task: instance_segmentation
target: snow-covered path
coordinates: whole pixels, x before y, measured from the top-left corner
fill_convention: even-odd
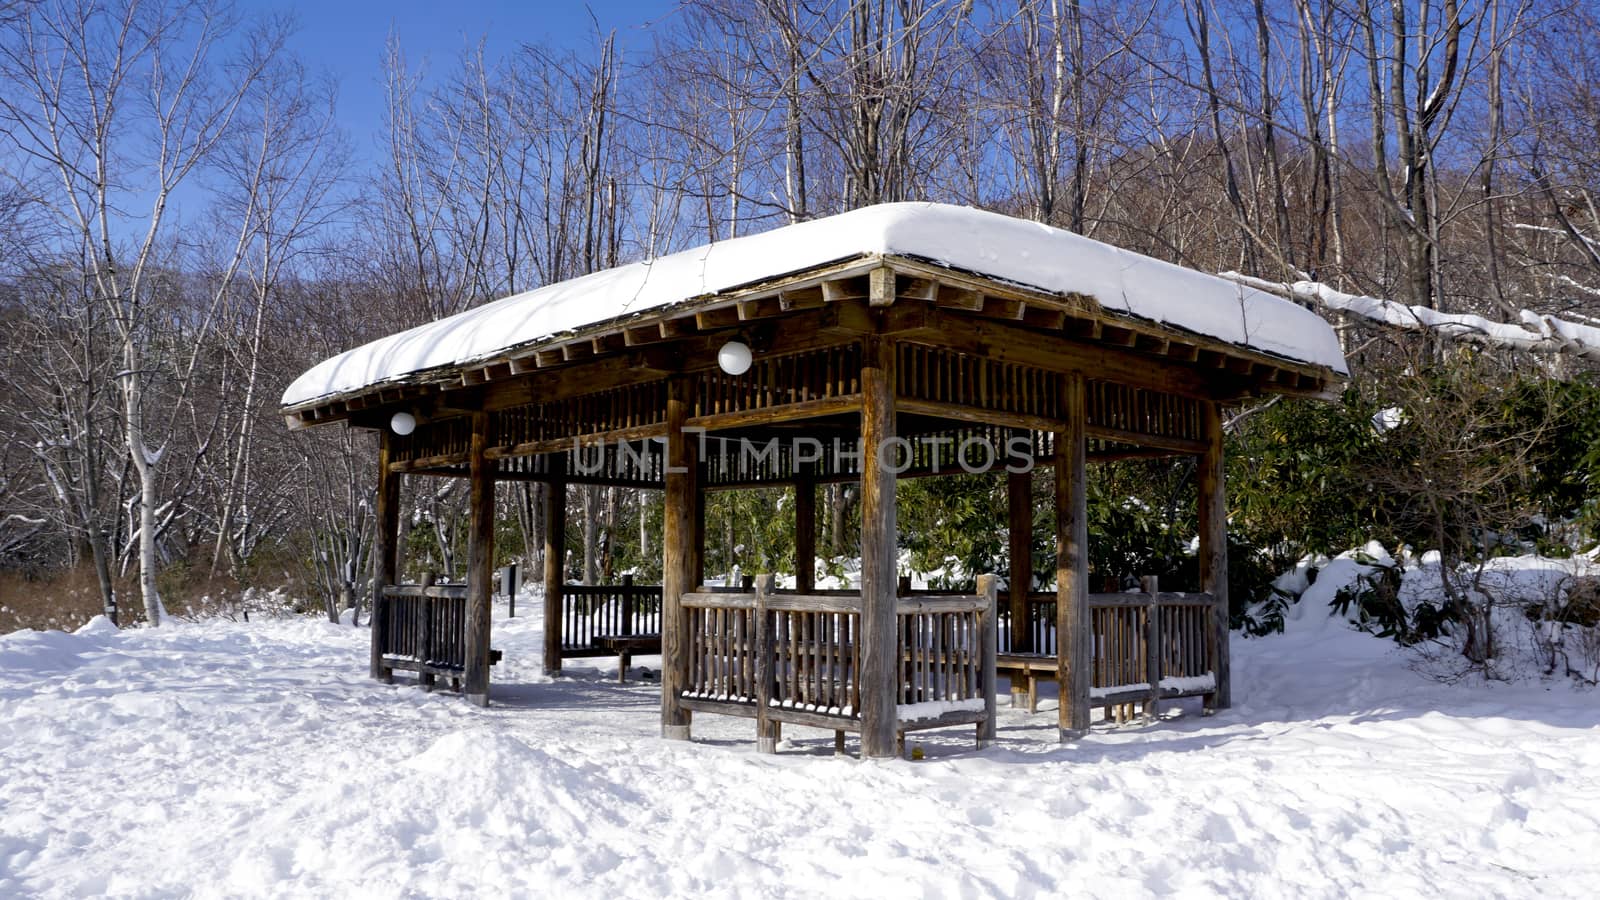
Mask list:
[[[752,722],[701,716],[693,745],[660,742],[654,686],[612,684],[603,670],[583,669],[553,683],[536,675],[540,634],[531,619],[497,622],[495,644],[507,651],[491,709],[365,679],[366,632],[317,622],[211,623],[132,632],[24,633],[0,637],[0,896],[792,896],[1210,896],[1591,896],[1600,875],[1600,695],[1559,686],[1440,686],[1411,673],[1386,642],[1325,627],[1234,644],[1236,708],[1209,719],[1192,709],[1155,727],[1100,728],[1074,747],[1054,745],[1054,712],[1002,711],[999,746],[976,753],[970,728],[922,738],[927,760],[869,763],[832,758],[831,733],[796,731],[777,758],[754,753]]]

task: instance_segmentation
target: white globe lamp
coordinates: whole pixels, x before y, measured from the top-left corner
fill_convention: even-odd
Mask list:
[[[396,413],[391,417],[390,424],[391,430],[396,434],[402,436],[412,434],[417,424],[414,416],[408,412],[401,411]]]
[[[732,375],[741,375],[750,369],[753,360],[751,348],[742,341],[733,340],[724,344],[719,351],[717,356],[719,367],[726,373]]]

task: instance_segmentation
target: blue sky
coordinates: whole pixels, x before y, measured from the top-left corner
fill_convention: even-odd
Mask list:
[[[527,43],[573,48],[591,45],[597,23],[602,33],[615,29],[623,46],[646,42],[650,23],[670,17],[679,4],[674,0],[593,0],[589,2],[514,2],[510,0],[443,0],[439,2],[407,0],[246,0],[243,7],[265,13],[282,12],[293,15],[299,28],[290,46],[314,70],[328,74],[339,83],[339,109],[343,124],[362,158],[370,154],[382,123],[381,58],[391,30],[399,36],[409,64],[430,78],[449,73],[462,51],[484,40],[491,58],[502,56]]]

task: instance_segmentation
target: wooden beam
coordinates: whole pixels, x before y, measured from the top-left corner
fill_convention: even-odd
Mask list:
[[[687,427],[712,431],[820,417],[855,411],[861,404],[861,395],[849,394],[764,408],[696,416],[687,420]]]
[[[666,424],[650,424],[604,432],[547,439],[506,446],[493,447],[486,450],[489,458],[494,459],[565,452],[576,446],[592,446],[597,444],[648,439],[662,436],[666,431]]]
[[[870,307],[884,307],[893,304],[896,298],[896,283],[894,269],[884,266],[872,270],[869,274],[868,301]]]
[[[370,677],[387,682],[392,680],[391,670],[382,663],[387,626],[380,594],[384,586],[398,583],[399,562],[398,535],[401,475],[389,471],[392,436],[388,430],[379,433],[378,478],[375,512],[376,529],[373,566],[372,609],[369,620],[371,650]]]
[[[1062,379],[1062,391],[1067,421],[1063,430],[1057,433],[1054,479],[1057,514],[1057,654],[1059,694],[1058,733],[1062,743],[1078,739],[1089,731],[1090,664],[1092,656],[1092,637],[1088,598],[1088,549],[1085,424],[1087,412],[1084,378],[1071,374]]]
[[[985,304],[982,310],[982,315],[986,317],[1003,320],[1020,321],[1026,314],[1028,307],[1026,303],[1015,298],[996,296],[987,296]]]
[[[623,330],[624,345],[629,348],[647,345],[658,342],[664,339],[658,324],[652,323],[651,325],[629,328]]]
[[[1111,449],[1091,450],[1087,456],[1091,462],[1107,462],[1123,460],[1165,458],[1176,456],[1194,455],[1185,451],[1178,451],[1162,448],[1140,447],[1119,447]]]
[[[863,402],[861,416],[862,477],[860,494],[861,526],[861,678],[862,755],[867,758],[896,757],[897,693],[899,678],[896,566],[897,562],[895,476],[878,451],[895,438],[895,355],[892,341],[869,337],[865,350],[862,373]]]
[[[687,315],[674,318],[661,320],[658,324],[658,330],[661,337],[667,340],[671,340],[693,335],[699,332],[695,316]]]
[[[1083,375],[1198,398],[1211,398],[1217,389],[1200,371],[1161,360],[1142,356],[1104,344],[1073,341],[1062,336],[1046,335],[997,321],[932,308],[926,310],[927,324],[923,330],[905,332],[904,339],[991,359],[1034,366],[1056,372]]]
[[[543,500],[544,537],[543,570],[544,598],[544,622],[543,667],[546,675],[559,675],[562,668],[562,637],[564,633],[564,600],[567,509],[567,487],[565,479],[566,459],[564,453],[550,456],[550,480],[546,483]]]
[[[938,286],[935,302],[937,306],[968,311],[977,311],[982,309],[984,305],[984,296],[982,292],[974,289],[959,287],[940,282]]]
[[[1156,448],[1184,454],[1197,454],[1205,451],[1205,442],[1178,437],[1148,434],[1103,426],[1087,426],[1087,433],[1090,437],[1138,446]]]
[[[928,277],[900,276],[897,280],[896,294],[899,298],[910,300],[931,301],[936,298],[938,291],[938,283],[935,279]]]
[[[696,446],[692,436],[685,431],[692,398],[692,386],[686,378],[676,377],[669,382],[667,405],[667,441],[663,522],[662,699],[662,736],[667,739],[686,740],[690,739],[691,712],[681,704],[683,690],[688,683],[688,621],[681,595],[694,589],[694,579],[695,499],[698,492]]]
[[[435,474],[426,470],[445,468],[451,466],[463,466],[469,463],[470,452],[461,452],[424,457],[420,457],[412,460],[395,460],[389,464],[389,469],[394,472],[414,474]]]
[[[703,331],[720,329],[738,325],[740,321],[737,308],[731,305],[703,310],[695,314],[695,321],[698,328]]]
[[[1024,323],[1030,328],[1047,331],[1056,331],[1061,329],[1066,321],[1067,313],[1063,310],[1040,307],[1028,306],[1024,313]]]
[[[914,414],[932,416],[955,421],[994,425],[1040,431],[1052,431],[1060,428],[1061,420],[1027,414],[974,408],[955,403],[901,398],[897,400],[897,411]]]
[[[1225,709],[1231,707],[1231,686],[1229,642],[1230,634],[1229,623],[1226,501],[1221,411],[1216,403],[1207,403],[1202,406],[1202,421],[1207,447],[1198,467],[1198,550],[1201,590],[1217,598],[1212,623],[1212,663],[1216,686],[1211,705],[1212,709]]]
[[[779,291],[779,305],[782,312],[787,312],[807,309],[820,308],[825,302],[821,286],[811,286],[805,288]]]
[[[859,276],[840,277],[823,281],[820,285],[825,303],[833,303],[854,300],[866,299],[869,291],[867,278]]]
[[[494,461],[485,458],[489,415],[481,412],[473,415],[471,445],[469,457],[470,479],[465,645],[465,662],[463,676],[463,691],[469,700],[480,706],[487,706],[489,701],[491,608],[494,553],[494,516],[495,508]]]

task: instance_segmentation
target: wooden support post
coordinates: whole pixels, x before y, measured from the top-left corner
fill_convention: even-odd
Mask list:
[[[688,538],[690,557],[688,566],[689,576],[687,590],[694,591],[705,584],[706,508],[704,485],[704,471],[698,453],[698,436],[690,435],[684,439],[690,442],[690,448],[695,486],[690,495],[691,511],[690,520],[692,531]]]
[[[1198,499],[1199,563],[1201,590],[1215,597],[1212,624],[1212,668],[1216,683],[1210,706],[1213,710],[1231,708],[1227,544],[1227,517],[1221,410],[1214,401],[1201,404],[1204,436],[1207,448],[1198,465]]]
[[[774,676],[774,657],[775,651],[769,613],[767,605],[774,589],[774,575],[762,574],[755,577],[755,633],[756,653],[755,668],[756,688],[757,752],[773,754],[777,752],[780,723],[769,718]]]
[[[1146,678],[1149,685],[1149,694],[1144,706],[1144,719],[1149,724],[1153,724],[1159,719],[1159,713],[1162,649],[1161,615],[1159,597],[1159,583],[1156,575],[1141,577],[1141,591],[1149,595],[1146,624],[1145,647]]]
[[[465,660],[464,669],[464,692],[470,701],[487,707],[489,698],[490,644],[494,550],[494,521],[495,503],[494,462],[484,457],[488,436],[488,413],[475,411],[472,416],[472,430],[469,458],[470,482]]]
[[[1027,617],[1027,602],[1032,583],[1032,541],[1033,514],[1032,497],[1032,471],[1007,474],[1007,494],[1009,525],[1009,552],[1008,601],[1010,624],[1009,647],[1011,653],[1027,653],[1032,651],[1032,636]]]
[[[862,397],[861,428],[861,645],[862,757],[887,758],[897,755],[897,711],[898,649],[896,591],[896,510],[894,461],[896,426],[894,406],[895,382],[893,342],[873,336],[867,340],[861,375]]]
[[[621,615],[619,625],[621,636],[630,637],[634,634],[634,620],[638,611],[638,596],[634,589],[634,575],[630,573],[622,575],[620,597]],[[618,654],[618,684],[626,683],[626,676],[631,663],[632,654],[625,649]]]
[[[977,593],[985,599],[987,605],[980,613],[979,638],[979,692],[985,703],[985,720],[977,725],[977,746],[983,749],[995,740],[997,733],[997,711],[996,707],[998,610],[996,606],[998,579],[994,574],[984,574],[977,577]]]
[[[380,432],[378,460],[378,481],[375,514],[377,531],[374,552],[374,571],[369,622],[371,646],[370,651],[370,677],[386,682],[392,682],[392,670],[382,664],[388,627],[387,610],[381,596],[385,586],[397,583],[399,567],[398,528],[401,475],[390,471],[392,434],[386,429]]]
[[[804,594],[813,590],[815,585],[816,557],[815,547],[816,539],[816,482],[809,476],[797,477],[794,483],[795,496],[796,550],[796,590]]]
[[[1057,631],[1058,683],[1060,695],[1058,719],[1059,739],[1065,743],[1087,734],[1090,726],[1089,706],[1091,682],[1092,638],[1087,588],[1088,568],[1086,481],[1087,440],[1086,429],[1087,409],[1084,378],[1080,375],[1063,376],[1062,388],[1065,426],[1056,436],[1054,480],[1057,515]]]
[[[681,595],[696,588],[698,549],[697,506],[700,493],[695,441],[685,428],[692,401],[690,381],[680,376],[669,381],[666,415],[666,459],[663,524],[662,697],[662,736],[667,739],[688,740],[690,736],[691,713],[681,703],[682,692],[688,683],[687,618]]]
[[[543,569],[544,597],[543,603],[544,625],[543,669],[546,675],[559,675],[562,670],[562,650],[564,630],[564,591],[567,511],[565,474],[566,456],[559,453],[549,456],[550,480],[545,484],[544,501],[545,535]]]

